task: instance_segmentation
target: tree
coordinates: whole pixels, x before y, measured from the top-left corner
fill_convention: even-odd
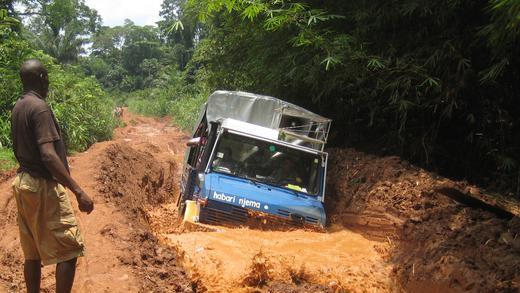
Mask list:
[[[5,16],[12,16],[15,14],[14,5],[15,0],[0,0],[0,10],[5,10],[6,14]]]
[[[102,84],[107,88],[131,91],[151,86],[154,80],[159,74],[171,62],[165,57],[168,53],[170,49],[164,47],[159,37],[159,32],[157,28],[152,26],[137,26],[131,20],[126,20],[124,25],[111,28],[107,27],[103,27],[93,36],[92,41],[91,53],[89,57],[82,58],[82,64],[87,74],[95,75]]]
[[[162,37],[168,46],[169,45],[172,49],[172,56],[175,60],[180,70],[184,69],[191,58],[193,53],[194,45],[195,41],[201,37],[202,28],[196,17],[191,14],[186,14],[184,11],[186,4],[186,0],[164,0],[161,6],[160,16],[162,17],[162,20],[158,22],[159,29]]]
[[[126,31],[125,27],[119,26],[114,27],[101,27],[91,39],[92,43],[91,50],[91,55],[94,56],[106,59],[112,59],[120,63],[121,55],[121,50],[124,44],[125,39]]]
[[[161,51],[160,50],[160,43],[157,28],[150,26],[142,26],[144,27],[137,26],[132,23],[128,23],[124,26],[126,31],[124,44],[122,47],[122,63],[125,69],[131,74],[139,75],[141,72],[140,66],[144,59],[160,58]]]
[[[366,145],[368,141],[378,149],[383,149],[449,175],[480,181],[506,191],[509,186],[519,186],[520,140],[515,133],[520,127],[518,96],[520,92],[517,82],[520,78],[520,51],[519,36],[520,3],[515,0],[444,0],[438,1],[404,0],[348,1],[207,0],[201,1],[189,0],[185,12],[195,13],[208,29],[205,39],[198,45],[191,64],[203,73],[210,88],[240,89],[273,95],[291,100],[334,119],[337,144]]]
[[[101,19],[96,10],[90,8],[85,4],[84,0],[43,0],[39,1],[25,0],[26,10],[23,14],[33,15],[30,19],[30,23],[28,31],[29,35],[28,39],[33,40],[34,45],[55,58],[64,63],[71,63],[76,61],[80,53],[84,52],[83,47],[89,41],[89,37],[99,29],[100,25]]]

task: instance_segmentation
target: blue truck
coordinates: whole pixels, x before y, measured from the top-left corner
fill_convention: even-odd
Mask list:
[[[216,91],[208,97],[207,102],[203,105],[191,139],[188,141],[179,197],[177,202],[180,214],[184,214],[187,200],[196,201],[200,206],[199,220],[203,223],[225,225],[267,226],[273,228],[288,226],[295,227],[324,228],[326,221],[324,206],[326,176],[328,154],[324,150],[331,124],[331,120],[313,113],[303,108],[276,98],[243,92],[231,91]]]

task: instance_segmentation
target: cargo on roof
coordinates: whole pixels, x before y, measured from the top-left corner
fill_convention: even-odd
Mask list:
[[[208,122],[215,122],[220,120],[229,118],[280,131],[281,135],[280,139],[290,142],[300,140],[309,141],[314,148],[322,150],[327,141],[328,135],[330,129],[331,119],[326,118],[293,104],[273,97],[238,91],[227,91],[219,90],[210,95],[207,102],[203,106],[201,121],[204,117]]]

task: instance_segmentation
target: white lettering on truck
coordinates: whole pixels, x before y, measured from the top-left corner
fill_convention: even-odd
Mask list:
[[[243,207],[253,207],[259,209],[260,209],[261,205],[260,203],[255,201],[242,198],[240,198],[239,201],[239,205],[241,205]]]
[[[213,199],[218,199],[216,200],[224,201],[232,203],[236,203],[235,202],[236,197],[234,196],[230,196],[226,195],[223,193],[217,193],[215,190],[213,194]]]
[[[235,203],[237,198],[236,196],[227,195],[223,193],[219,193],[215,191],[213,192],[212,198],[217,200],[226,202],[231,203]],[[244,208],[247,207],[253,207],[257,209],[261,209],[261,203],[259,202],[243,198],[239,198],[238,200],[238,204]],[[268,208],[267,204],[266,206],[265,204],[264,209],[268,210]]]

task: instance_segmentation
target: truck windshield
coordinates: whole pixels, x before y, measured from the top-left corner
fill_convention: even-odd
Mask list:
[[[306,152],[285,146],[227,132],[221,136],[211,162],[211,170],[277,186],[286,188],[306,193],[311,195],[315,195],[319,194],[322,163],[322,156]]]

